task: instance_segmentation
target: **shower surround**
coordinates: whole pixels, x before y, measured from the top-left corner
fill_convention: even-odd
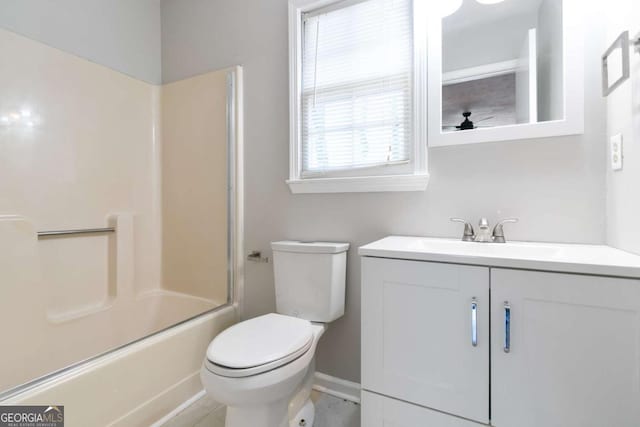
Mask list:
[[[0,48],[8,59],[0,69],[0,204],[0,325],[3,338],[12,345],[9,351],[3,351],[0,362],[0,392],[9,402],[28,401],[42,391],[23,385],[142,338],[230,303],[228,261],[227,126],[228,69],[157,87],[8,31],[0,30]],[[181,351],[197,351],[211,339],[214,332],[236,320],[234,305],[208,314],[210,322],[204,326],[195,319],[180,326],[188,337],[189,324],[204,334],[202,341],[183,342]],[[39,231],[100,228],[113,227],[115,232],[46,237],[37,235]],[[70,406],[74,398],[68,388],[58,396],[68,396]],[[55,380],[49,380],[45,389],[55,390]],[[199,391],[199,383],[195,381],[188,392]],[[166,339],[180,340],[170,330]],[[127,357],[126,347],[119,350],[120,357]],[[92,389],[95,399],[101,391]]]

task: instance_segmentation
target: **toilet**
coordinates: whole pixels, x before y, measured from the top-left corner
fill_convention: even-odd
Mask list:
[[[349,243],[281,241],[272,243],[276,297],[276,313],[271,313],[241,322],[220,333],[209,345],[201,371],[201,379],[206,391],[214,400],[227,406],[226,427],[309,427],[313,425],[314,407],[310,397],[315,368],[315,353],[317,345],[328,324],[344,315],[346,258]]]

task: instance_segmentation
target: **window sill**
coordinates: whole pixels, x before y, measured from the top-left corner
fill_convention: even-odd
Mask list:
[[[429,179],[429,174],[418,174],[414,175],[400,175],[378,176],[354,177],[322,178],[298,179],[287,180],[290,189],[293,194],[318,193],[342,193],[365,192],[388,192],[411,191],[425,191],[427,187]]]

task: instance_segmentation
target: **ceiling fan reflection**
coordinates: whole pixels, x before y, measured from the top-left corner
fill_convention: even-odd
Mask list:
[[[466,111],[462,113],[464,120],[458,125],[442,125],[443,129],[467,130],[472,130],[481,127],[492,127],[490,126],[484,126],[474,124],[476,123],[492,119],[495,116],[490,116],[479,119],[474,122],[469,119],[472,113],[470,111]]]

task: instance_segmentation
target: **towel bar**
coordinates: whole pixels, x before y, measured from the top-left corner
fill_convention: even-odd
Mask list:
[[[38,237],[45,237],[58,236],[69,235],[84,234],[107,233],[112,233],[116,232],[115,227],[108,227],[106,228],[100,228],[80,229],[62,230],[42,231],[37,233]]]

